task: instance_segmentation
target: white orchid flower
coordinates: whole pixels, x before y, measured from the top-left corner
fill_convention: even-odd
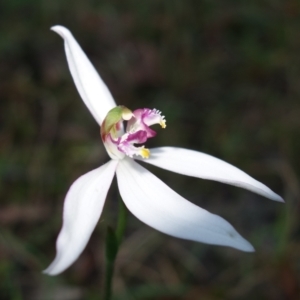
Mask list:
[[[180,196],[163,182],[135,161],[134,158],[170,171],[194,177],[213,180],[244,188],[276,201],[284,200],[264,185],[237,168],[219,159],[203,153],[185,149],[172,147],[164,147],[152,149],[137,147],[133,144],[144,144],[148,138],[154,137],[155,133],[149,126],[159,123],[164,129],[166,121],[159,111],[145,108],[132,111],[123,106],[117,106],[108,89],[81,48],[68,29],[61,26],[55,26],[51,28],[64,39],[65,50],[70,71],[76,86],[81,97],[93,116],[101,127],[101,137],[111,160],[97,169],[93,170],[77,179],[70,188],[65,199],[63,214],[63,225],[58,237],[56,246],[57,252],[55,259],[44,272],[50,275],[55,275],[62,272],[74,262],[84,249],[99,219],[103,209],[105,199],[115,173],[116,173],[119,190],[122,198],[128,210],[143,222],[161,232],[179,238],[210,244],[227,246],[249,252],[254,251],[252,245],[243,238],[226,220],[199,207]],[[122,121],[127,120],[127,127],[124,131]]]

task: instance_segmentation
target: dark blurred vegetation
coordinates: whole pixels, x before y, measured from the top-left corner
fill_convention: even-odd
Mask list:
[[[147,107],[161,109],[166,116],[168,126],[147,146],[172,145],[195,149],[212,154],[237,166],[264,183],[285,198],[286,204],[277,203],[243,190],[218,183],[194,179],[148,167],[179,193],[194,203],[229,220],[241,234],[255,246],[257,252],[249,254],[222,247],[217,247],[176,239],[156,232],[129,214],[129,222],[116,266],[114,282],[114,300],[141,299],[204,299],[299,299],[300,267],[299,177],[300,173],[300,3],[296,0],[281,1],[277,0],[232,1],[216,0],[120,0],[102,1],[1,0],[0,5],[0,217],[0,299],[61,300],[99,299],[103,278],[103,255],[105,230],[108,225],[115,226],[118,194],[115,182],[111,188],[102,217],[86,249],[74,265],[61,275],[52,278],[40,273],[55,256],[55,241],[60,228],[64,197],[70,185],[77,177],[107,161],[108,157],[101,143],[97,125],[82,102],[75,88],[67,66],[62,39],[48,28],[59,23],[69,28],[99,71],[118,103],[132,108]]]

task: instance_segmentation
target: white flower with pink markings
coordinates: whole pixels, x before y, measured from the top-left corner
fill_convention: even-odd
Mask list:
[[[209,244],[227,246],[250,252],[255,250],[226,220],[203,209],[183,198],[146,169],[137,163],[134,159],[143,161],[161,168],[189,176],[218,181],[247,189],[273,200],[283,202],[282,198],[267,187],[237,168],[219,159],[203,153],[187,149],[172,147],[162,147],[148,150],[144,145],[149,138],[153,138],[157,133],[149,127],[158,123],[162,128],[166,127],[165,117],[156,109],[143,108],[132,111],[124,106],[117,106],[108,89],[81,48],[68,29],[61,26],[55,26],[51,28],[64,39],[67,59],[71,74],[82,99],[101,128],[101,137],[108,154],[112,158],[109,162],[77,179],[70,188],[65,199],[63,215],[63,224],[56,243],[57,254],[53,262],[44,272],[50,275],[55,275],[60,273],[70,266],[78,257],[84,249],[101,215],[107,193],[113,178],[116,173],[120,194],[127,208],[140,220],[150,226],[166,234],[176,237]],[[126,128],[122,122],[127,122]]]

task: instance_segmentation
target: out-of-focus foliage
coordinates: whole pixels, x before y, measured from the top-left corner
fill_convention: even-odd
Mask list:
[[[247,254],[231,249],[188,242],[163,235],[141,223],[129,214],[125,238],[118,257],[115,271],[114,290],[115,300],[140,299],[299,299],[300,273],[300,240],[299,204],[300,192],[300,3],[295,0],[280,1],[276,0],[235,1],[213,0],[126,0],[94,1],[4,0],[0,2],[0,277],[0,299],[25,300],[61,300],[98,299],[103,281],[103,254],[106,226],[115,226],[118,196],[116,185],[111,188],[104,212],[92,238],[79,260],[67,272],[53,278],[40,273],[51,262],[55,253],[55,241],[60,228],[63,199],[71,183],[80,175],[104,163],[109,158],[100,142],[99,129],[80,99],[69,74],[61,38],[49,30],[50,26],[60,24],[69,28],[101,74],[118,103],[133,109],[140,107],[154,107],[163,111],[167,119],[167,127],[148,146],[171,145],[195,149],[212,154],[236,165],[267,185],[286,199],[286,204],[278,204],[246,191],[218,183],[199,180],[165,172],[154,168],[149,168],[179,193],[193,202],[229,220],[256,247],[257,253]]]

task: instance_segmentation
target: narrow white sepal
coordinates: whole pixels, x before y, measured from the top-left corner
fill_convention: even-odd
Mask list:
[[[81,97],[93,116],[100,126],[110,109],[116,106],[116,104],[109,90],[79,45],[69,30],[62,26],[57,25],[50,28],[60,35],[64,39],[65,45],[65,50],[70,71],[78,91]]]
[[[210,155],[195,151],[181,148],[171,147],[161,147],[159,148],[150,149],[150,156],[147,160],[143,160],[143,162],[151,164],[161,168],[181,174],[204,179],[214,180],[246,189],[276,201],[285,202],[282,198],[266,186],[248,175],[246,173],[232,165]]]
[[[176,237],[194,241],[217,245],[229,246],[244,251],[250,252],[254,250],[251,244],[238,234],[236,230],[224,219],[205,210],[188,201],[176,193],[150,172],[135,162],[131,159],[125,158],[119,163],[116,171],[119,189],[122,198],[128,209],[140,220],[150,226],[166,234]]]
[[[42,272],[51,275],[56,275],[62,272],[72,264],[78,257],[84,249],[101,215],[106,196],[115,172],[118,161],[111,160],[104,165],[78,178],[72,185],[67,193],[64,205],[63,218],[63,225],[58,237],[56,245],[57,254],[54,260],[48,268]]]

